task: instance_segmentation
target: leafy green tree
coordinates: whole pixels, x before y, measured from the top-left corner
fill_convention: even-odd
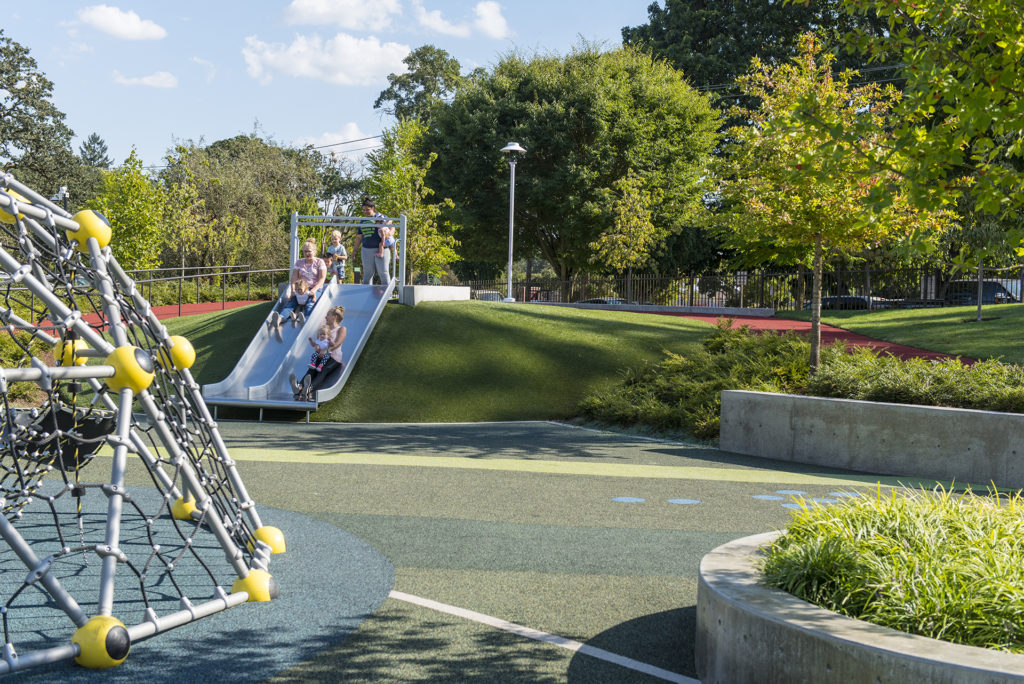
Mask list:
[[[367,155],[368,173],[363,185],[369,194],[375,195],[378,209],[388,216],[406,215],[408,227],[408,245],[400,245],[400,249],[407,249],[407,262],[412,275],[419,273],[442,275],[445,265],[457,259],[457,241],[438,224],[442,205],[451,206],[450,200],[445,200],[439,205],[427,201],[435,192],[425,184],[425,177],[438,154],[432,153],[420,158],[416,149],[426,130],[426,124],[413,119],[402,120],[384,132],[382,139],[383,146]]]
[[[416,118],[426,122],[432,106],[450,97],[462,81],[459,62],[444,50],[428,44],[413,50],[403,61],[409,69],[404,74],[388,74],[389,87],[381,92],[374,103],[374,108],[383,110],[399,119]]]
[[[863,151],[878,164],[908,178],[914,198],[923,203],[950,204],[963,194],[970,196],[977,211],[996,215],[1024,207],[1024,72],[1021,68],[1024,52],[1021,3],[993,0],[842,0],[844,8],[858,16],[872,11],[888,23],[888,31],[882,36],[861,32],[851,37],[850,47],[878,59],[899,59],[905,63],[903,97],[895,108],[897,126],[892,144]],[[859,121],[847,128],[831,132],[848,140],[860,136]]]
[[[648,23],[621,29],[624,44],[645,47],[683,71],[690,83],[696,86],[719,86],[726,90],[735,78],[745,73],[754,57],[768,64],[779,64],[795,54],[799,35],[814,30],[830,34],[838,34],[861,28],[871,34],[879,34],[885,25],[871,13],[855,16],[842,12],[839,0],[818,0],[814,2],[781,2],[777,0],[723,0],[715,2],[704,0],[665,0],[663,5],[655,2],[648,6]],[[859,56],[844,56],[837,66],[859,66],[864,60]]]
[[[87,207],[103,213],[111,223],[113,229],[110,246],[119,263],[126,269],[145,269],[159,266],[163,230],[162,214],[164,209],[164,194],[159,184],[147,176],[142,167],[142,163],[133,148],[129,156],[120,167],[104,173],[99,195],[87,203]]]
[[[255,268],[274,268],[287,265],[289,217],[294,210],[302,214],[320,214],[317,202],[321,187],[321,167],[314,151],[289,149],[264,140],[254,135],[241,135],[205,146],[194,142],[184,143],[167,156],[168,166],[160,175],[166,188],[182,182],[193,183],[212,226],[241,230],[242,239],[237,254],[238,260]]]
[[[5,172],[14,172],[19,179],[44,194],[52,194],[62,185],[67,185],[78,177],[78,163],[69,145],[74,132],[64,123],[65,115],[51,102],[53,83],[38,70],[36,61],[29,55],[29,50],[5,35],[0,28],[0,167]]]
[[[109,169],[111,165],[112,161],[108,156],[108,149],[106,143],[98,133],[92,132],[79,148],[79,156],[85,166],[100,169]]]
[[[778,257],[791,259],[796,255],[808,255],[812,263],[812,321],[810,366],[815,369],[819,363],[822,266],[825,256],[851,253],[891,237],[916,242],[926,239],[947,222],[948,216],[912,208],[892,173],[873,171],[871,162],[859,151],[885,143],[887,115],[899,97],[893,89],[870,84],[854,88],[852,71],[833,77],[832,58],[811,34],[801,37],[801,54],[791,63],[772,67],[755,60],[750,73],[739,79],[740,90],[760,103],[759,107],[735,112],[737,118],[751,123],[727,130],[728,155],[719,168],[722,209],[714,218],[726,244],[736,249],[741,259],[757,264]],[[865,137],[853,142],[835,141],[825,128],[848,126],[857,120]],[[891,202],[872,211],[866,206],[873,193],[886,192]],[[826,126],[811,125],[809,118]]]
[[[501,149],[509,139],[518,141],[529,150],[519,163],[516,181],[515,249],[518,257],[544,256],[563,281],[592,269],[593,243],[614,226],[614,184],[631,170],[651,192],[662,191],[662,200],[652,208],[652,221],[664,235],[679,234],[702,201],[708,157],[717,140],[717,113],[706,98],[688,86],[680,72],[631,47],[607,52],[583,43],[565,57],[508,55],[489,73],[478,73],[459,88],[449,106],[435,110],[422,148],[438,153],[428,178],[429,185],[455,202],[448,214],[462,245],[462,258],[475,263],[502,263],[507,257],[509,174]],[[656,256],[664,246],[658,243],[653,250]]]
[[[163,233],[164,239],[161,262],[165,266],[177,265],[183,269],[187,267],[235,264],[244,242],[239,218],[235,216],[215,217],[208,211],[193,174],[189,157],[197,151],[180,145],[175,152],[180,174],[177,180],[165,183],[164,189],[165,199],[163,217]]]
[[[649,260],[655,244],[665,239],[665,231],[656,226],[652,219],[652,207],[660,201],[661,191],[653,193],[645,189],[645,181],[629,169],[626,176],[615,182],[614,187],[617,196],[612,207],[614,221],[611,229],[603,233],[590,246],[594,253],[591,260],[619,273],[628,271],[626,300],[632,300],[632,269],[643,267]]]

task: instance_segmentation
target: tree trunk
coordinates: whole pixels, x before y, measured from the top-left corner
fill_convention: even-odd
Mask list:
[[[815,238],[813,263],[812,290],[810,342],[811,346],[809,367],[811,374],[815,373],[819,365],[820,359],[820,342],[821,338],[820,331],[821,307],[822,275],[822,240],[820,236]]]

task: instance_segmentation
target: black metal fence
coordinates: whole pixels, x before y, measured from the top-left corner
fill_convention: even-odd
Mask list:
[[[547,279],[513,280],[512,295],[517,301],[706,307],[769,308],[786,311],[809,308],[812,289],[812,273],[808,270],[794,272],[748,271],[696,274],[673,278],[651,276],[615,277],[584,276],[568,281]],[[973,304],[977,302],[977,271],[961,272],[955,269],[924,268],[889,270],[831,270],[823,274],[823,307],[869,309]],[[1020,302],[1024,279],[1024,268],[985,271],[982,275],[982,303]],[[486,281],[446,282],[470,287],[474,299],[500,301],[507,296],[507,281]]]

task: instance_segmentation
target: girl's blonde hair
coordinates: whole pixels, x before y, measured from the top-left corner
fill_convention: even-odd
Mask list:
[[[294,289],[297,294],[305,294],[308,292],[309,286],[307,282],[303,280],[296,280],[293,286]]]
[[[324,324],[325,325],[321,325],[318,331],[318,335],[323,336],[330,336],[331,329],[328,325]]]
[[[335,230],[331,232],[331,237],[333,237],[337,236],[340,240],[342,236],[340,231],[339,230]]]

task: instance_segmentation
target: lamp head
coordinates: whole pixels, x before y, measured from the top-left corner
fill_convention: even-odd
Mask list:
[[[518,142],[509,142],[507,145],[499,150],[503,153],[509,154],[513,159],[515,154],[525,154],[527,150],[521,146]]]

